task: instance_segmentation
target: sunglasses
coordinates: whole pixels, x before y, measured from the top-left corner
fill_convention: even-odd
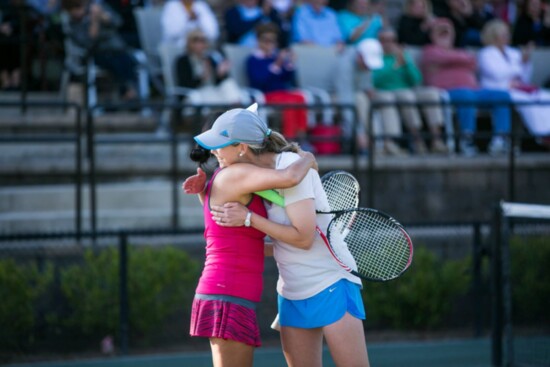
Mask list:
[[[274,37],[260,37],[259,40],[259,42],[270,43],[276,43],[277,41],[278,40]]]

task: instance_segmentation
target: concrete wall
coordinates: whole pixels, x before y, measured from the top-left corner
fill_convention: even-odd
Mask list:
[[[444,160],[428,158],[422,161],[409,162],[403,161],[382,163],[375,169],[374,184],[374,207],[408,223],[431,221],[483,221],[490,220],[493,206],[500,200],[511,200],[509,194],[508,161],[504,158],[496,158],[486,156],[473,159],[449,158]],[[550,204],[550,157],[546,154],[530,154],[517,157],[514,179],[514,201],[530,203]],[[362,180],[363,193],[362,204],[367,204],[368,175],[363,169]]]

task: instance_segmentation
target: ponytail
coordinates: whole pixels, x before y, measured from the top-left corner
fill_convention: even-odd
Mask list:
[[[280,133],[275,131],[271,131],[269,135],[265,138],[263,143],[259,144],[249,144],[249,148],[253,153],[255,155],[259,155],[263,153],[273,153],[292,152],[297,153],[299,150],[299,145],[296,143],[287,141],[285,137]]]
[[[199,145],[196,145],[195,147],[191,149],[189,156],[192,161],[197,162],[200,167],[204,169],[204,167],[208,161],[211,156],[211,151],[204,148]]]

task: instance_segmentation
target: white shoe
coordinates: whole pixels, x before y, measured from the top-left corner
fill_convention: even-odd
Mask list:
[[[390,141],[385,143],[384,148],[384,153],[388,155],[399,156],[407,156],[408,154],[394,142]]]
[[[509,151],[509,144],[507,140],[500,136],[497,136],[492,138],[490,143],[488,147],[488,153],[492,155],[498,155],[503,154]]]
[[[467,157],[472,157],[478,154],[478,150],[475,144],[474,143],[472,138],[464,138],[460,140],[459,146],[461,154]]]

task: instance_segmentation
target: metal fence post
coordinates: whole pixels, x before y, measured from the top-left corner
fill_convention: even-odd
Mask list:
[[[179,205],[178,170],[179,163],[178,156],[178,147],[177,132],[174,126],[171,130],[170,148],[171,152],[171,175],[170,173],[172,184],[172,215],[171,222],[173,228],[177,228],[179,224],[179,214],[178,209]]]
[[[503,298],[502,291],[502,270],[501,239],[502,235],[501,231],[502,223],[502,210],[500,205],[497,205],[494,210],[492,225],[492,239],[491,262],[491,289],[492,329],[492,367],[502,367],[503,338],[502,311],[502,302]]]
[[[481,241],[481,225],[478,221],[473,224],[473,246],[472,250],[473,256],[473,276],[472,283],[474,298],[474,308],[475,312],[474,321],[474,337],[478,338],[482,335],[483,319],[482,311],[483,307],[482,296],[482,277],[481,272],[483,251]]]
[[[128,281],[127,277],[128,273],[128,254],[127,250],[128,246],[128,234],[125,232],[119,232],[119,307],[119,312],[120,324],[119,328],[120,336],[120,354],[125,355],[128,353],[129,314],[128,305],[128,289],[127,287]]]

